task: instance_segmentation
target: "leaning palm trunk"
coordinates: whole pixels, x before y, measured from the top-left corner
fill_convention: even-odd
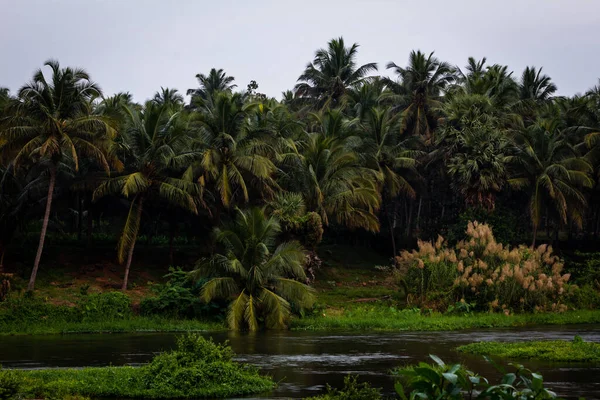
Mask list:
[[[121,290],[125,291],[127,290],[129,273],[133,255],[134,249],[136,242],[140,224],[142,212],[143,201],[143,197],[140,197],[139,202],[135,216],[134,227],[132,234],[130,246],[128,250],[126,263],[125,268],[125,273],[123,282]],[[122,234],[125,235],[125,232]]]
[[[56,179],[56,167],[54,166],[49,167],[50,177],[45,213],[40,234],[40,238],[32,272],[28,285],[27,290],[32,292],[34,289],[35,283],[41,257],[43,250],[46,233],[50,215],[52,200]]]

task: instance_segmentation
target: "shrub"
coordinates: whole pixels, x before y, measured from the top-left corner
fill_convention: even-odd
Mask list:
[[[64,306],[59,306],[51,304],[30,295],[17,297],[13,296],[4,302],[0,303],[0,325],[11,323],[32,324],[37,323],[43,320],[51,320],[58,319],[69,322],[73,322],[79,320],[78,310],[72,307]]]
[[[0,365],[0,400],[8,400],[15,399],[20,392],[23,381],[24,380],[13,371],[2,369]]]
[[[596,288],[590,284],[586,284],[580,287],[571,287],[567,292],[565,302],[574,308],[579,309],[596,309],[600,308],[600,292]]]
[[[341,390],[335,389],[328,385],[327,386],[327,393],[320,396],[312,397],[313,400],[377,400],[381,399],[381,389],[377,388],[373,388],[367,383],[357,383],[357,377],[353,376],[346,376],[344,379],[344,385]]]
[[[125,294],[121,292],[106,292],[108,293],[95,294],[84,296],[82,301],[78,305],[78,309],[81,314],[81,320],[86,321],[105,320],[124,319],[132,315],[130,298]]]
[[[523,246],[512,248],[496,242],[492,230],[488,225],[470,221],[466,232],[468,240],[461,241],[452,249],[440,235],[436,242],[418,241],[418,250],[404,251],[395,259],[399,274],[404,275],[408,286],[422,300],[439,300],[444,308],[451,302],[463,300],[469,303],[475,303],[478,309],[483,310],[521,311],[566,310],[566,306],[561,303],[570,274],[562,274],[563,262],[553,254],[552,246],[542,245],[535,249]]]
[[[200,300],[200,291],[206,280],[200,280],[196,281],[189,279],[189,274],[180,268],[170,268],[170,273],[165,276],[169,280],[164,284],[155,285],[151,288],[156,296],[144,298],[141,302],[140,308],[142,315],[158,315],[181,318],[192,318],[200,316],[207,316],[222,315],[226,307],[224,302],[215,301],[207,303]]]

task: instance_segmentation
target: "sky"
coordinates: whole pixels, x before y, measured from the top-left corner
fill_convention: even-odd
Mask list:
[[[252,79],[259,84],[258,92],[279,98],[283,90],[292,89],[307,63],[312,60],[316,50],[325,46],[330,39],[343,36],[346,43],[359,43],[358,63],[378,62],[381,74],[390,75],[385,66],[389,61],[406,66],[410,50],[434,51],[437,57],[454,65],[465,66],[469,56],[507,65],[518,77],[526,66],[541,66],[557,85],[560,96],[582,93],[599,82],[600,75],[600,0],[430,0],[426,1],[384,0],[301,0],[221,0],[217,1],[163,0],[0,0],[0,86],[17,91],[48,58],[57,59],[61,65],[85,68],[107,95],[128,90],[136,101],[145,101],[162,87],[176,88],[181,92],[197,87],[196,73],[207,73],[213,67],[224,69],[243,90]]]

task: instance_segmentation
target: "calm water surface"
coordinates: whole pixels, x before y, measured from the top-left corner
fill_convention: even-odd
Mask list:
[[[600,326],[580,325],[564,327],[545,327],[522,329],[498,329],[449,332],[336,333],[312,332],[293,332],[246,334],[220,332],[205,334],[220,342],[228,340],[240,361],[256,365],[265,373],[272,375],[276,381],[281,381],[277,389],[262,396],[269,398],[301,398],[322,393],[326,383],[339,387],[345,375],[355,374],[392,394],[393,382],[389,375],[390,368],[420,361],[429,361],[428,354],[436,354],[448,363],[461,362],[489,378],[499,377],[498,373],[480,357],[463,355],[454,351],[457,346],[475,341],[492,341],[547,340],[556,339],[571,340],[576,334],[588,341],[600,342]],[[29,369],[34,368],[121,365],[138,365],[149,361],[155,353],[175,347],[176,334],[158,333],[139,333],[135,334],[101,334],[0,337],[0,362],[4,367]],[[548,386],[564,397],[573,398],[584,396],[589,399],[600,399],[600,363],[555,363],[523,361],[525,365],[542,373]]]

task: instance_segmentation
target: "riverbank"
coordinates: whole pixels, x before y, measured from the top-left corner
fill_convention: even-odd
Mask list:
[[[389,331],[449,331],[469,329],[518,327],[528,326],[547,325],[600,324],[600,311],[574,311],[562,313],[524,314],[514,315],[492,314],[447,315],[434,313],[430,315],[424,315],[412,310],[397,311],[374,308],[363,308],[336,314],[329,314],[292,319],[290,330],[320,331],[331,330]],[[125,320],[115,320],[80,322],[72,322],[45,320],[0,325],[0,335],[30,335],[53,334],[162,332],[226,331],[225,323],[213,321],[171,319],[152,317],[133,316]]]
[[[140,367],[123,366],[119,367],[99,367],[75,369],[13,370],[0,370],[0,388],[4,398],[32,398],[62,399],[74,396],[90,396],[96,398],[150,398],[159,399],[182,398],[222,398],[260,393],[273,389],[275,385],[271,377],[260,375],[257,368],[233,361],[234,354],[230,347],[225,344],[217,344],[197,334],[188,334],[178,338],[176,349],[154,356],[151,362]]]
[[[213,331],[223,331],[227,329],[224,323],[219,322],[195,320],[171,319],[155,317],[133,316],[125,320],[106,320],[78,322],[69,322],[58,320],[43,320],[35,322],[29,321],[16,323],[0,324],[0,336],[13,335],[70,334],[95,333],[123,333],[146,332],[190,332]]]
[[[498,328],[546,325],[595,324],[600,323],[600,311],[573,311],[561,313],[521,314],[512,315],[481,313],[482,314],[450,315],[435,313],[428,315],[423,315],[417,309],[397,310],[392,307],[387,308],[379,307],[363,307],[350,310],[336,312],[332,310],[327,310],[320,316],[313,316],[294,320],[291,326],[292,330],[307,330],[311,331],[332,330],[415,331],[432,331],[457,330],[483,328]]]

